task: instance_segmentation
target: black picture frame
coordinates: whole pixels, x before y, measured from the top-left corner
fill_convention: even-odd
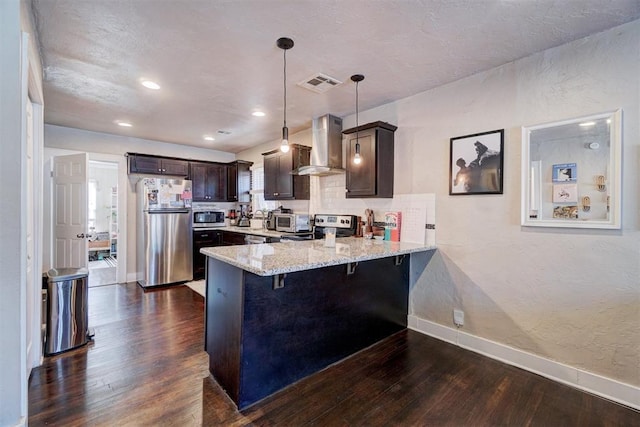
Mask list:
[[[499,194],[503,194],[503,169],[504,129],[450,138],[450,168],[449,195]]]

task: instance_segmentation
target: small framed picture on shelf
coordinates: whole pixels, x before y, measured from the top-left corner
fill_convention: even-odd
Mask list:
[[[563,164],[557,164],[553,165],[553,171],[552,178],[553,182],[573,182],[577,181],[577,163],[565,163]]]
[[[553,184],[553,203],[577,203],[578,199],[577,190],[577,184]]]

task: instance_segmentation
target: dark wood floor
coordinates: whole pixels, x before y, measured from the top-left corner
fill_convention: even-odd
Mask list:
[[[82,348],[45,359],[45,364],[32,372],[29,390],[29,425],[100,426],[126,425],[205,426],[255,425],[260,426],[421,426],[460,425],[623,426],[640,426],[640,413],[616,404],[412,331],[403,331],[315,375],[311,376],[239,413],[207,371],[208,357],[203,350],[203,298],[185,286],[145,292],[134,283],[89,289],[90,326],[95,327],[95,341]]]

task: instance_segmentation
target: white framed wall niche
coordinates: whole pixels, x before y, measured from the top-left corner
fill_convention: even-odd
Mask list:
[[[621,229],[621,190],[622,110],[618,110],[522,128],[522,193],[521,226],[616,229]]]

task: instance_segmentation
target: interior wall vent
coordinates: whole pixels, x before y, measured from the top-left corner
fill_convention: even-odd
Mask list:
[[[320,73],[316,73],[310,77],[298,83],[298,85],[302,87],[310,90],[317,93],[323,93],[327,91],[332,88],[342,84],[342,82],[334,78],[324,74]]]

